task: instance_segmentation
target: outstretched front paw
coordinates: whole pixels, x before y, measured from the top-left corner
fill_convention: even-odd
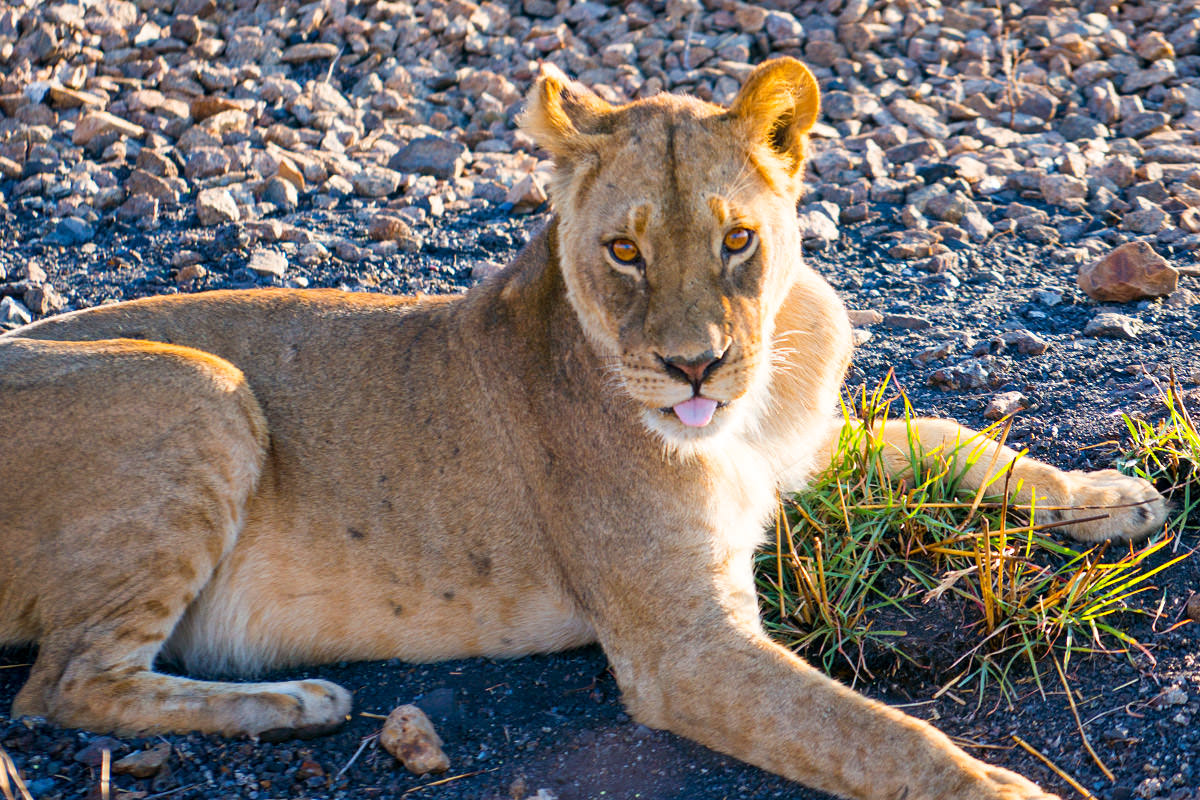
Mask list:
[[[1072,537],[1085,541],[1100,541],[1114,539],[1138,540],[1162,528],[1167,514],[1167,501],[1148,481],[1109,469],[1095,472],[1073,471],[1065,474],[1070,500],[1061,504],[1072,506],[1064,509],[1048,509],[1038,515],[1041,522],[1079,520],[1061,527]]]

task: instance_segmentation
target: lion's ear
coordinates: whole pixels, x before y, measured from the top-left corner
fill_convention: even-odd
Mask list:
[[[789,175],[795,176],[803,164],[807,135],[815,123],[819,109],[819,88],[816,80],[804,63],[789,57],[781,57],[761,64],[751,74],[734,100],[728,113],[732,117],[743,122],[752,141],[765,143],[782,161]]]
[[[588,139],[601,130],[603,117],[614,109],[611,105],[582,85],[569,79],[553,64],[543,62],[539,77],[527,96],[527,108],[520,121],[522,130],[557,159],[567,159],[582,152],[592,150]]]

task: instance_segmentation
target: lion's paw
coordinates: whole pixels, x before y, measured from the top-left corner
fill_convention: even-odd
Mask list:
[[[1115,539],[1138,540],[1163,527],[1167,513],[1167,501],[1148,481],[1109,469],[1095,472],[1077,471],[1066,473],[1065,477],[1070,495],[1062,504],[1070,509],[1048,510],[1039,514],[1039,520],[1050,522],[1080,520],[1062,526],[1069,535],[1082,541],[1099,541]]]
[[[266,741],[277,741],[293,738],[306,738],[331,732],[343,724],[351,708],[351,694],[341,686],[328,681],[315,679],[248,686],[249,691],[239,695],[243,702],[240,710],[244,718],[244,732]]]
[[[993,784],[994,796],[999,800],[1060,800],[1058,796],[1045,791],[1032,782],[1018,774],[1002,768],[988,765],[985,770],[986,777]]]

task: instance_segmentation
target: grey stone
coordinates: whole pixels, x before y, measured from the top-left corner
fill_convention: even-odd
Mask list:
[[[1174,62],[1168,59],[1161,59],[1148,69],[1138,70],[1125,76],[1121,89],[1124,94],[1128,95],[1164,82],[1175,76],[1176,70]]]
[[[883,325],[890,328],[912,330],[924,330],[932,328],[932,322],[926,317],[916,315],[904,314],[884,314],[882,321]]]
[[[4,296],[0,301],[0,323],[12,326],[17,326],[27,324],[32,321],[32,316],[30,312],[21,302],[10,296]]]
[[[329,250],[324,245],[319,242],[310,242],[303,245],[298,249],[297,254],[298,261],[305,266],[315,266],[327,260],[330,256]]]
[[[94,226],[79,217],[69,216],[62,219],[57,225],[55,233],[62,237],[66,244],[79,244],[89,241],[94,237],[96,232]]]
[[[998,420],[1016,413],[1029,407],[1029,399],[1017,391],[998,393],[992,397],[984,412],[984,417],[993,420]]]
[[[832,91],[825,94],[821,99],[823,112],[829,119],[842,120],[854,119],[860,116],[861,110],[861,104],[856,94],[843,91]]]
[[[1138,233],[1156,233],[1164,227],[1169,215],[1161,208],[1143,197],[1135,197],[1134,202],[1134,209],[1126,214],[1122,220],[1121,228]]]
[[[1166,144],[1152,147],[1146,149],[1143,156],[1146,161],[1174,164],[1193,164],[1200,163],[1200,146],[1180,144]]]
[[[34,314],[43,315],[59,311],[66,306],[66,301],[52,284],[46,283],[28,287],[22,298],[26,307]]]
[[[248,269],[260,276],[273,276],[282,278],[288,267],[288,261],[286,255],[278,250],[267,248],[258,248],[253,251],[247,265]]]
[[[945,158],[947,151],[942,143],[934,139],[919,139],[891,147],[886,152],[887,157],[893,164],[901,164],[916,160],[923,157],[930,158]]]
[[[403,176],[395,170],[372,165],[351,176],[350,181],[356,194],[365,197],[375,198],[388,196],[396,192],[400,185]]]
[[[767,35],[777,46],[784,42],[799,44],[804,40],[805,32],[802,23],[791,14],[784,11],[771,10],[767,14],[764,25]]]
[[[1142,327],[1142,323],[1135,318],[1122,314],[1111,312],[1102,312],[1096,314],[1086,325],[1083,332],[1085,336],[1094,337],[1124,339],[1131,340],[1136,338]]]
[[[1088,188],[1087,183],[1079,178],[1058,174],[1051,174],[1042,176],[1039,188],[1045,200],[1050,204],[1062,207],[1082,206],[1086,200]]]
[[[930,107],[907,99],[902,98],[894,101],[888,106],[888,110],[901,122],[919,131],[923,136],[935,139],[944,139],[949,137],[950,133],[949,127],[938,119],[936,111]]]
[[[143,193],[139,193],[130,196],[117,210],[116,215],[118,220],[145,229],[151,229],[157,226],[160,208],[158,199]]]
[[[213,226],[240,220],[240,214],[237,204],[232,195],[227,189],[218,187],[201,190],[197,195],[196,204],[196,211],[202,226]]]
[[[1036,334],[1023,328],[1006,331],[999,337],[1008,346],[1016,346],[1020,353],[1028,355],[1041,355],[1049,349],[1050,343]],[[1054,305],[1057,303],[1046,303],[1046,305]],[[1059,302],[1062,294],[1058,294]]]
[[[231,164],[230,158],[221,148],[211,147],[197,147],[190,152],[185,163],[184,174],[190,180],[197,180],[225,174],[229,171]]]
[[[142,194],[150,195],[163,204],[170,205],[176,204],[179,199],[179,192],[175,184],[179,182],[177,178],[173,180],[155,175],[145,170],[135,168],[126,180],[125,188],[131,195]]]
[[[1069,141],[1075,141],[1083,139],[1106,138],[1109,134],[1108,128],[1101,122],[1087,115],[1076,113],[1072,113],[1065,116],[1058,125],[1059,133]]]
[[[955,365],[937,370],[928,377],[929,385],[948,391],[968,389],[987,389],[1000,385],[1003,381],[996,364],[989,356],[971,357]]]
[[[278,208],[286,212],[294,210],[298,205],[299,199],[298,190],[293,183],[278,176],[274,176],[265,182],[262,196],[264,200],[273,204]]]
[[[1158,111],[1144,111],[1122,121],[1120,125],[1120,134],[1132,138],[1141,138],[1168,125],[1171,119],[1168,114]]]
[[[980,212],[973,212],[965,214],[959,222],[971,240],[975,242],[981,242],[986,240],[994,231],[994,227],[990,221]]]
[[[423,174],[445,179],[455,178],[461,174],[470,154],[466,146],[458,142],[436,136],[426,136],[411,141],[388,161],[388,168],[402,172]]]
[[[840,235],[838,224],[821,210],[813,209],[801,212],[798,217],[798,223],[802,236],[806,239],[817,239],[825,241],[833,241],[838,239]]]

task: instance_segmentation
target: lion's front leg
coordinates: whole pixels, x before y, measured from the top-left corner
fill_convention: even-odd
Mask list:
[[[674,608],[687,610],[687,619],[662,609],[642,609],[639,618],[658,620],[651,630],[615,621],[600,633],[632,715],[649,726],[667,729],[745,761],[832,794],[866,800],[1049,800],[1053,797],[1017,774],[984,764],[966,754],[932,726],[857,693],[831,679],[770,640],[731,599],[740,594],[704,580],[702,570],[688,576],[694,587],[709,590],[708,597],[671,598]]]
[[[1088,541],[1115,539],[1140,539],[1161,528],[1166,518],[1167,503],[1148,481],[1111,470],[1066,472],[1028,457],[1021,457],[1011,448],[1000,445],[983,435],[949,420],[922,418],[912,421],[924,459],[951,458],[957,461],[966,487],[973,490],[988,483],[996,494],[1003,493],[1006,478],[1002,473],[1011,467],[1012,475],[1008,483],[1014,502],[1027,506],[1035,499],[1035,523],[1071,523],[1060,526],[1073,538]],[[911,462],[910,425],[903,420],[890,420],[877,433],[883,438],[885,459],[891,472],[898,475],[909,471]]]

